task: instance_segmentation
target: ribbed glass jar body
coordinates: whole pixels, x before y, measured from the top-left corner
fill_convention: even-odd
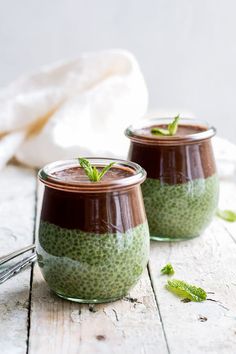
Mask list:
[[[195,237],[201,234],[211,221],[217,207],[219,186],[214,157],[211,142],[211,138],[215,133],[214,128],[210,128],[204,122],[187,119],[181,119],[180,135],[172,136],[154,136],[150,133],[151,127],[156,126],[165,128],[172,119],[165,118],[146,121],[144,128],[136,127],[130,127],[126,130],[126,134],[131,140],[128,159],[141,165],[147,172],[147,178],[142,187],[146,211],[150,230],[150,234],[152,239],[165,241],[170,240],[174,241],[179,240],[183,240]]]
[[[91,183],[86,176],[77,176],[78,161],[74,160],[55,163],[47,166],[39,172],[39,177],[44,186],[44,194],[42,204],[38,235],[37,250],[39,265],[43,275],[50,288],[61,297],[74,301],[91,303],[108,302],[125,296],[128,292],[137,282],[147,264],[149,253],[149,233],[140,185],[145,180],[145,172],[140,166],[120,160],[114,160],[115,164],[107,178],[100,182]],[[111,162],[111,160],[98,158],[89,160],[99,168]],[[65,177],[64,172],[70,170],[70,176]]]

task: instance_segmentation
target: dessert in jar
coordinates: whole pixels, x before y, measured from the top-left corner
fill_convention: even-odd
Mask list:
[[[147,173],[137,164],[121,160],[112,160],[101,158],[86,159],[100,172],[104,166],[113,163],[111,167],[104,175],[100,181],[95,182],[90,180],[84,170],[76,159],[51,163],[39,171],[39,178],[44,186],[44,190],[36,249],[40,268],[45,279],[51,290],[61,297],[73,301],[88,303],[94,303],[114,301],[126,295],[131,288],[136,284],[147,264],[149,253],[149,233],[140,185],[145,179]]]
[[[140,125],[131,126],[126,129],[126,136],[131,140],[128,159],[141,165],[147,171],[147,178],[142,187],[144,200],[150,231],[151,238],[157,240],[183,240],[199,236],[209,224],[217,208],[219,185],[214,156],[212,148],[211,139],[215,134],[216,130],[203,121],[191,119],[181,119],[174,135],[166,135],[156,134],[156,131],[166,131],[173,118],[158,118],[143,121]]]

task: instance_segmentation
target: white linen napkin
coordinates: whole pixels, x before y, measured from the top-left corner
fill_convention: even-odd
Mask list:
[[[0,141],[0,169],[13,156],[23,163],[33,167],[40,167],[51,161],[79,156],[92,156],[125,157],[127,152],[128,139],[124,137],[123,131],[127,125],[138,119],[146,113],[148,102],[148,93],[144,79],[136,60],[131,53],[121,50],[110,50],[102,52],[83,54],[77,60],[65,61],[41,68],[37,73],[24,76],[0,91],[0,136],[4,136]]]

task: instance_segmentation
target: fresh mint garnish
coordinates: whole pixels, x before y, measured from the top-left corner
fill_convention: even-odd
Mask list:
[[[176,115],[178,116],[174,117],[173,121],[169,124],[168,125],[167,129],[159,128],[155,127],[151,129],[151,133],[155,135],[172,136],[176,134],[178,128],[178,124],[180,119],[180,115]]]
[[[169,130],[161,128],[157,128],[155,127],[151,129],[151,133],[154,135],[170,136]]]
[[[222,210],[218,209],[216,215],[217,213],[217,216],[224,220],[228,221],[229,222],[235,222],[236,220],[236,213],[230,210]]]
[[[94,166],[86,159],[82,158],[79,158],[79,161],[80,165],[84,170],[90,181],[95,182],[99,182],[102,178],[115,163],[116,162],[111,162],[110,164],[106,166],[100,171]]]
[[[168,129],[169,133],[171,136],[176,134],[178,128],[178,124],[180,119],[180,117],[178,114],[168,126]]]
[[[199,302],[206,300],[207,295],[205,291],[202,288],[191,285],[183,281],[174,279],[172,280],[168,280],[166,287],[168,290],[180,297],[184,299],[188,299],[192,301]]]
[[[161,273],[164,275],[173,275],[175,272],[173,266],[169,263],[167,264],[161,269]]]

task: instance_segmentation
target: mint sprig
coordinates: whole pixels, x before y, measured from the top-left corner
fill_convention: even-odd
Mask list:
[[[168,263],[161,269],[161,273],[164,275],[173,275],[175,272],[173,266],[169,263]]]
[[[230,210],[222,210],[218,209],[216,213],[218,217],[219,217],[224,220],[230,222],[235,222],[236,220],[236,213]]]
[[[115,163],[116,162],[111,162],[110,164],[106,166],[100,171],[94,166],[86,159],[82,158],[77,159],[79,160],[80,165],[84,170],[86,174],[91,182],[99,182],[102,178]]]
[[[170,136],[172,136],[176,134],[178,128],[178,124],[180,119],[180,115],[177,115],[173,120],[172,122],[168,124],[167,129],[159,128],[155,127],[151,129],[151,133],[155,135]]]
[[[171,280],[168,280],[166,287],[168,290],[180,297],[185,299],[189,299],[190,301],[199,302],[206,300],[207,295],[205,291],[202,288],[191,285],[183,281],[175,279]]]
[[[178,114],[168,126],[168,129],[169,133],[171,136],[176,134],[178,128],[178,124],[180,119],[180,117]]]

